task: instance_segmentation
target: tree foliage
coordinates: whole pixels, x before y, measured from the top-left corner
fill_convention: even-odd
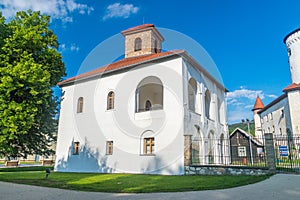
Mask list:
[[[53,95],[51,88],[57,84],[65,74],[65,68],[61,55],[58,51],[58,41],[57,37],[49,27],[50,17],[39,12],[28,11],[18,12],[14,18],[7,22],[0,12],[0,129],[0,156],[14,157],[34,154],[47,155],[54,153],[49,149],[49,145],[55,138],[56,126],[55,113],[56,115],[57,102]]]

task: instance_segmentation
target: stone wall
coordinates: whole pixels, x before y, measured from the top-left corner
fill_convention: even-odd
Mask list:
[[[252,167],[234,166],[219,166],[205,165],[207,166],[201,165],[202,166],[196,165],[193,165],[189,166],[185,166],[185,174],[188,175],[261,175],[270,174],[273,173],[267,169],[269,168],[256,168]]]

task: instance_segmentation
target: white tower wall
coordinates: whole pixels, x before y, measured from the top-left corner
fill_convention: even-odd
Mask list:
[[[286,45],[288,53],[289,58],[289,62],[291,75],[292,83],[300,83],[300,29],[297,29],[289,34],[284,38],[284,42]]]

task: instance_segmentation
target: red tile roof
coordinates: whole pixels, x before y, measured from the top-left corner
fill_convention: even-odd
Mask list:
[[[122,34],[132,31],[145,28],[151,27],[155,27],[154,24],[143,24],[141,25],[127,29],[121,32]]]
[[[72,82],[78,79],[84,78],[112,71],[120,70],[130,66],[140,64],[151,61],[161,58],[185,52],[182,50],[172,50],[174,51],[156,53],[154,54],[143,55],[134,57],[125,58],[123,59],[107,65],[88,72],[67,79],[58,83],[59,87],[60,86],[66,83]]]
[[[298,83],[293,83],[282,90],[285,92],[293,90],[300,90],[300,83],[296,84]]]
[[[253,111],[259,109],[263,109],[264,107],[264,105],[260,97],[258,96],[257,95],[256,101],[252,110]]]

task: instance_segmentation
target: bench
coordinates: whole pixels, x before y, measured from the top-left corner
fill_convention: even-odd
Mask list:
[[[52,166],[54,164],[53,160],[43,160],[42,163],[43,166]]]
[[[19,160],[12,160],[10,161],[6,161],[5,164],[6,167],[15,167],[19,166]]]

